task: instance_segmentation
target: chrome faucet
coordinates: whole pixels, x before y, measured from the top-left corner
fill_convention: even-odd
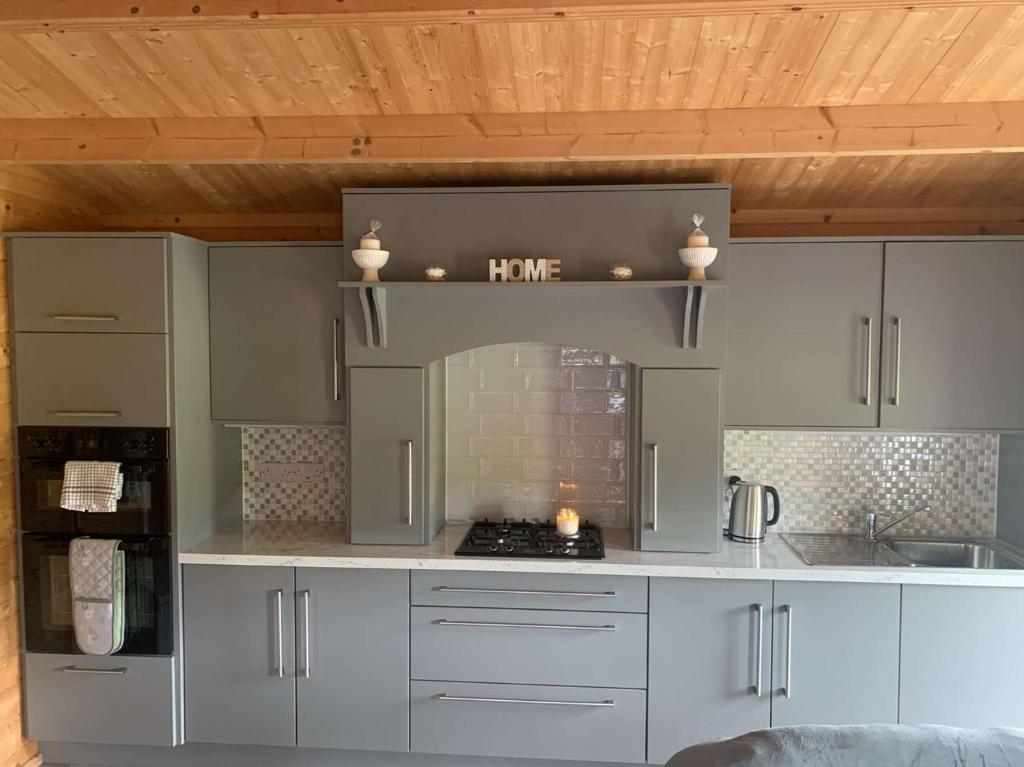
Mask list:
[[[876,541],[879,535],[916,514],[922,512],[926,512],[932,510],[928,504],[914,509],[898,517],[879,528],[876,526],[878,514],[872,512],[865,515],[865,538],[870,541]]]

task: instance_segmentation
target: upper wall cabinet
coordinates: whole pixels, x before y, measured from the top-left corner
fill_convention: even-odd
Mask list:
[[[101,237],[16,237],[11,240],[11,273],[17,288],[13,303],[14,329],[18,331],[137,333],[167,333],[166,241],[163,237],[135,238]]]
[[[881,427],[888,428],[1024,429],[1024,281],[1024,242],[1001,241],[894,242],[886,245],[885,292],[885,326],[883,335]]]
[[[292,245],[284,246],[227,246],[210,248],[210,290],[212,393],[213,419],[291,423],[343,422],[344,418],[341,338],[342,296],[336,285],[341,276],[341,250],[335,247]]]
[[[730,250],[729,313],[724,412],[727,426],[760,426],[871,427],[877,425],[878,380],[876,363],[881,322],[883,245],[879,243],[734,243]]]

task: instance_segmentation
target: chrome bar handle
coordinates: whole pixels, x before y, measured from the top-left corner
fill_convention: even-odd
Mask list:
[[[121,667],[106,669],[83,668],[71,665],[60,668],[61,672],[68,673],[102,675],[124,675],[128,673],[129,667]]]
[[[303,677],[310,680],[311,674],[310,630],[310,604],[311,594],[310,590],[305,590],[300,593],[303,607]]]
[[[753,605],[755,611],[757,624],[756,633],[756,662],[755,671],[756,677],[753,690],[757,698],[763,697],[763,654],[764,624],[763,620],[764,612],[764,605],[760,603]]]
[[[51,412],[53,415],[61,417],[102,417],[113,418],[122,416],[122,412],[114,410],[59,410]]]
[[[498,594],[513,595],[553,596],[570,597],[588,597],[609,598],[617,596],[616,591],[594,592],[570,591],[559,591],[516,589],[460,587],[438,586],[434,590],[439,592],[452,593]]]
[[[95,322],[115,322],[119,320],[119,316],[115,315],[69,314],[52,314],[48,315],[49,319],[57,321],[72,321]]]
[[[406,441],[407,457],[407,525],[411,527],[414,523],[414,510],[413,506],[414,480],[413,465],[414,445],[413,440]]]
[[[339,376],[339,338],[340,320],[334,317],[332,321],[333,337],[333,401],[339,402],[341,397],[340,393]]]
[[[902,355],[901,351],[902,321],[900,317],[893,317],[893,324],[895,329],[894,350],[894,384],[892,402],[892,406],[899,406],[900,402],[901,374],[901,361]]]
[[[783,605],[782,609],[787,615],[786,663],[785,685],[781,691],[784,696],[789,700],[792,696],[792,664],[793,632],[793,609],[792,605]]]
[[[489,697],[456,696],[440,693],[433,699],[445,702],[464,702],[487,703],[541,705],[603,708],[615,707],[615,700],[591,701],[570,701],[542,699],[497,698]]]
[[[864,373],[864,394],[862,401],[865,406],[871,407],[872,359],[873,335],[872,329],[873,327],[873,319],[869,316],[864,318],[865,331],[866,335]]]
[[[283,618],[283,601],[284,593],[282,589],[275,590],[276,610],[276,628],[277,650],[277,666],[276,671],[278,678],[284,678],[284,641]]]
[[[652,532],[657,532],[658,512],[658,443],[651,443],[652,455],[652,519],[651,526]]]
[[[445,626],[500,628],[549,629],[558,630],[583,631],[614,631],[618,628],[614,624],[594,625],[581,625],[559,624],[500,622],[453,620],[443,618],[434,621],[434,625]]]

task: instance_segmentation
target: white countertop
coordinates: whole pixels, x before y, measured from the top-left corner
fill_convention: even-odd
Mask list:
[[[628,530],[605,529],[606,559],[594,561],[454,556],[454,552],[469,526],[450,524],[428,546],[354,545],[346,543],[347,531],[342,524],[283,522],[246,522],[243,526],[215,535],[178,556],[183,564],[443,570],[503,572],[566,573],[699,578],[880,583],[1024,587],[1024,571],[907,567],[830,567],[806,565],[778,535],[770,534],[764,544],[756,546],[724,541],[718,554],[689,554],[637,551],[632,548]]]

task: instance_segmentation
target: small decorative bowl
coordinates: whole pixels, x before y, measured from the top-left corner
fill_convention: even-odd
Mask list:
[[[705,280],[706,276],[705,269],[717,258],[718,248],[714,247],[686,247],[678,250],[679,257],[683,265],[689,268],[688,280]]]
[[[633,275],[633,271],[629,264],[623,263],[617,263],[611,267],[610,272],[612,280],[621,281],[626,281],[632,279]]]
[[[426,267],[425,271],[426,281],[437,282],[445,281],[447,276],[446,270],[441,267],[432,265]]]
[[[389,251],[384,250],[354,249],[352,253],[353,260],[363,271],[362,281],[367,282],[380,282],[378,270],[384,267],[388,261],[390,255]]]

